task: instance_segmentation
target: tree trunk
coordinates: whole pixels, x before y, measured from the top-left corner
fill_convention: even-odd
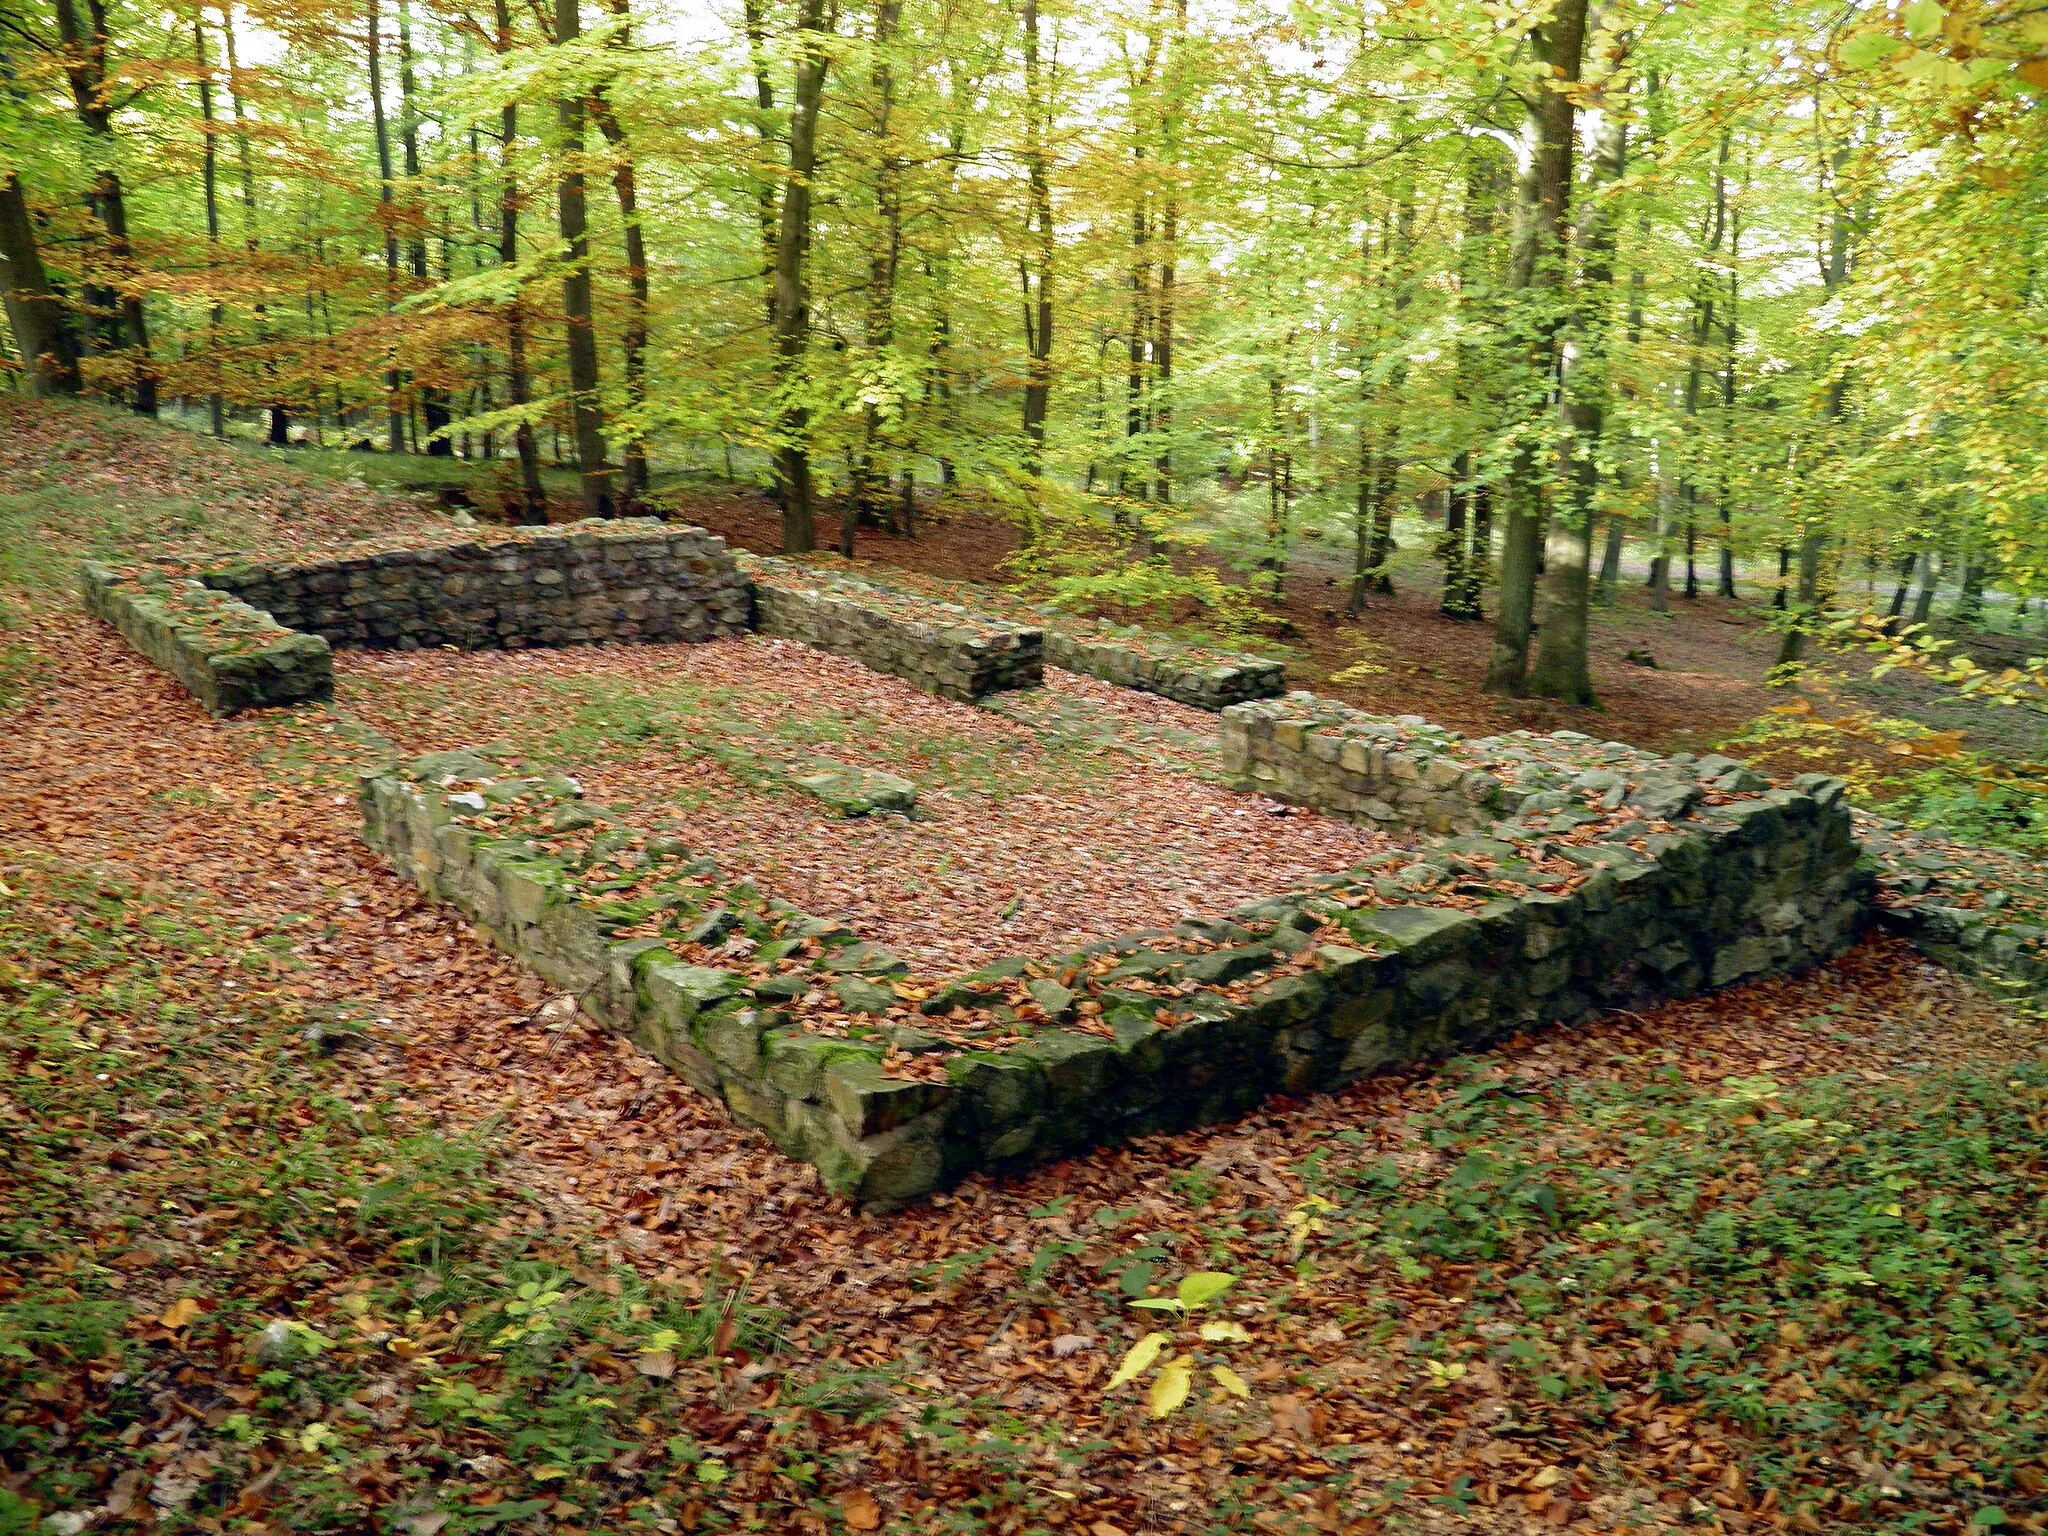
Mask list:
[[[1618,513],[1609,516],[1598,585],[1603,594],[1602,601],[1608,601],[1612,591],[1618,583],[1624,551],[1625,531],[1625,519]]]
[[[222,33],[231,105],[235,128],[243,220],[244,245],[253,266],[259,247],[255,175],[245,101],[241,85],[232,5],[222,8]],[[269,396],[267,442],[276,447],[289,446],[289,410],[279,390],[274,387]],[[259,299],[253,307],[258,339],[268,347],[267,305]],[[262,365],[266,377],[275,387],[276,366],[267,354]],[[316,434],[318,426],[317,385],[312,392]]]
[[[862,434],[851,490],[842,514],[840,553],[849,559],[853,556],[856,523],[880,526],[894,520],[886,503],[887,474],[876,466],[883,430],[883,416],[878,397],[888,378],[882,367],[893,342],[895,293],[902,245],[900,162],[892,139],[895,84],[891,57],[901,0],[880,0],[876,11],[871,78],[874,129],[878,147],[874,196],[880,230],[870,257],[864,347],[876,371],[863,412]]]
[[[1602,141],[1597,150],[1596,184],[1577,233],[1582,255],[1572,325],[1575,343],[1560,387],[1567,447],[1570,506],[1552,518],[1543,583],[1543,614],[1529,692],[1579,706],[1595,701],[1588,657],[1589,579],[1598,474],[1597,453],[1603,429],[1608,389],[1607,360],[1615,233],[1604,196],[1624,178],[1627,166],[1626,118],[1618,103],[1607,102],[1603,114]]]
[[[765,160],[775,139],[772,121],[775,99],[768,61],[763,0],[744,0],[743,24],[756,86],[757,128]],[[761,245],[765,311],[771,333],[776,323],[776,275],[779,220],[775,182],[764,172],[756,183],[756,211]]]
[[[1533,141],[1528,170],[1519,183],[1517,244],[1510,283],[1518,294],[1527,351],[1524,363],[1530,418],[1546,413],[1561,321],[1553,296],[1565,285],[1565,248],[1575,131],[1575,107],[1570,92],[1579,80],[1587,18],[1587,0],[1560,0],[1549,19],[1530,34],[1537,58],[1550,67],[1551,77],[1538,83],[1528,107],[1528,135]],[[1487,692],[1512,695],[1522,688],[1531,634],[1544,504],[1534,448],[1524,448],[1517,456],[1510,513],[1502,555],[1495,634],[1484,683]]]
[[[424,287],[429,277],[425,224],[421,214],[420,159],[410,0],[399,0],[399,79],[401,95],[400,125],[406,192],[406,215],[412,225],[408,249],[409,266],[416,283]],[[427,384],[418,390],[420,408],[428,438],[426,452],[431,456],[452,456],[453,444],[444,436],[435,436],[451,424],[452,416],[445,390]]]
[[[138,414],[157,415],[158,386],[151,356],[145,307],[134,265],[123,183],[110,164],[113,154],[115,105],[108,87],[107,63],[109,32],[104,0],[86,0],[91,30],[81,24],[74,0],[55,0],[56,19],[65,57],[63,68],[80,123],[99,147],[94,155],[105,163],[95,178],[88,202],[101,227],[109,281],[94,284],[100,306],[112,312],[118,305],[119,325],[114,344],[128,350],[133,382],[132,407]],[[95,292],[88,291],[88,302],[95,301]]]
[[[651,292],[643,225],[638,207],[636,170],[629,142],[605,91],[599,90],[596,101],[598,126],[614,152],[613,183],[620,214],[628,283],[628,298],[622,331],[625,392],[628,412],[636,418],[646,399],[645,365],[651,308]],[[636,425],[624,446],[621,504],[623,510],[636,510],[643,504],[651,485],[645,438]],[[611,0],[612,12],[619,25],[609,42],[621,49],[630,46],[630,0]]]
[[[1816,617],[1821,562],[1827,538],[1825,518],[1815,517],[1812,505],[1803,499],[1802,512],[1803,531],[1799,546],[1797,610],[1785,633],[1778,660],[1780,666],[1798,663],[1803,657],[1807,630]],[[1823,275],[1826,292],[1837,293],[1846,281],[1849,258],[1850,223],[1848,214],[1838,203],[1831,222],[1829,256]],[[1847,378],[1838,374],[1830,380],[1824,399],[1823,416],[1831,429],[1841,421],[1846,403]],[[1837,151],[1833,163],[1837,171],[1846,162],[1847,147]]]
[[[1916,564],[1927,556],[1921,551],[1909,551],[1899,565],[1895,590],[1889,605],[1884,628],[1887,634],[1896,634],[1901,626],[1901,620],[1906,601],[1909,595]]]
[[[1025,95],[1025,155],[1028,183],[1027,236],[1031,236],[1036,268],[1024,268],[1024,322],[1027,346],[1027,376],[1022,406],[1026,472],[1033,477],[1042,475],[1050,392],[1054,313],[1053,269],[1054,236],[1046,138],[1051,108],[1040,59],[1040,18],[1038,0],[1023,0],[1022,28]]]
[[[199,72],[198,93],[201,114],[203,206],[208,240],[208,262],[215,290],[208,305],[208,351],[213,387],[209,395],[209,428],[215,438],[225,437],[225,412],[220,380],[223,310],[218,294],[220,222],[218,202],[217,147],[213,101],[213,86],[201,15],[195,13],[193,27],[196,65]]]
[[[1471,496],[1470,478],[1471,464],[1469,451],[1461,450],[1453,460],[1443,536],[1439,545],[1439,556],[1443,569],[1440,612],[1446,619],[1463,620],[1473,616],[1467,611],[1467,564],[1468,512]]]
[[[371,0],[367,41],[368,70],[374,134],[380,179],[379,217],[383,227],[385,276],[384,311],[388,315],[395,310],[400,257],[392,153],[382,90],[381,41],[381,0]],[[396,454],[406,452],[406,415],[399,404],[402,377],[393,352],[385,376],[389,452]]]
[[[519,262],[518,219],[521,202],[515,164],[518,133],[516,100],[508,96],[500,112],[502,190],[500,206],[499,260],[503,267],[515,270]],[[540,477],[538,442],[531,422],[522,414],[515,424],[514,437],[518,474],[518,520],[525,524],[545,524],[548,520],[548,505]],[[508,367],[508,403],[517,410],[528,406],[531,400],[526,348],[526,324],[523,294],[516,291],[506,307]],[[495,51],[501,59],[513,51],[514,41],[508,0],[494,0]]]
[[[811,227],[812,180],[816,167],[816,133],[829,57],[824,47],[825,0],[798,0],[797,45],[789,135],[789,182],[782,198],[775,253],[774,336],[777,360],[777,382],[782,395],[775,460],[781,503],[784,553],[810,552],[816,545],[809,443],[809,409],[796,397],[803,384],[810,334],[807,277],[807,258]]]
[[[82,388],[79,367],[80,347],[67,310],[47,276],[22,184],[13,172],[0,173],[0,298],[4,298],[6,316],[25,367],[31,393],[39,397],[77,394]]]
[[[572,433],[580,475],[583,511],[586,517],[611,517],[615,510],[599,395],[600,377],[594,323],[583,162],[585,147],[586,102],[582,96],[571,94],[559,98],[558,229],[566,250],[562,286],[566,349],[570,386]],[[556,0],[555,43],[561,47],[581,37],[579,0]]]

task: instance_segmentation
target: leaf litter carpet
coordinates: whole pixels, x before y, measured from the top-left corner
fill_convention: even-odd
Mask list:
[[[1218,1527],[1304,1532],[1378,1528],[1395,1506],[1410,1530],[1677,1527],[1711,1513],[1722,1530],[1785,1528],[1781,1509],[1741,1476],[1742,1437],[1724,1421],[1659,1395],[1660,1353],[1574,1344],[1618,1411],[1596,1411],[1523,1391],[1467,1307],[1470,1271],[1395,1272],[1369,1248],[1316,1250],[1310,1265],[1290,1238],[1319,1166],[1397,1166],[1419,1175],[1439,1161],[1414,1121],[1459,1102],[1439,1075],[1392,1074],[1310,1103],[1276,1103],[1232,1126],[1135,1143],[997,1184],[982,1180],[894,1216],[859,1216],[819,1194],[810,1169],[782,1158],[631,1050],[572,1021],[547,1028],[533,980],[380,865],[360,844],[340,747],[320,770],[301,722],[211,722],[175,684],[87,621],[59,615],[14,632],[45,659],[33,695],[0,738],[0,874],[21,859],[55,859],[204,894],[274,934],[293,965],[266,973],[196,954],[231,1017],[237,990],[268,985],[375,1020],[341,1087],[399,1084],[420,1120],[453,1131],[501,1112],[524,1178],[545,1195],[555,1227],[674,1282],[720,1267],[799,1320],[790,1349],[902,1372],[904,1401],[843,1447],[860,1482],[863,1529],[876,1499],[896,1528],[938,1528],[974,1489],[905,1450],[907,1428],[932,1404],[1038,1439],[1009,1472],[1050,1521],[1097,1536]],[[1712,1085],[1730,1077],[1850,1075],[1878,1096],[1945,1063],[2033,1051],[2000,1012],[1896,945],[1870,944],[1829,970],[1538,1040],[1515,1040],[1475,1064],[1478,1078],[1541,1100],[1565,1083]],[[1146,1327],[1103,1276],[1131,1248],[1162,1276],[1221,1266],[1240,1276],[1233,1311],[1262,1343],[1245,1368],[1253,1396],[1158,1426],[1103,1390],[1115,1359]],[[731,1364],[707,1422],[735,1467],[724,1510],[784,1529],[774,1497],[775,1448],[758,1435],[776,1380]],[[1106,810],[1097,848],[1157,835],[1214,843],[1213,819],[1169,799],[1215,793],[1176,773],[1133,813]],[[374,671],[405,685],[446,662],[375,660],[351,668],[350,692]],[[1276,817],[1227,847],[1239,861],[1300,832]],[[1141,899],[1137,881],[1101,888],[1066,910]],[[466,726],[417,694],[418,718],[456,735]],[[1020,885],[954,894],[981,914]],[[1027,1282],[1025,1272],[1050,1244],[1066,1256]],[[974,953],[973,924],[938,942]],[[1306,860],[1335,846],[1293,843],[1283,856]],[[878,914],[905,897],[870,894]]]
[[[927,974],[959,974],[1007,954],[1044,955],[1189,917],[1217,915],[1347,868],[1392,845],[1374,832],[1229,791],[1197,775],[1213,758],[1213,716],[1052,669],[1041,709],[1049,726],[935,698],[853,662],[779,641],[750,637],[713,643],[511,653],[338,653],[336,710],[381,732],[403,755],[503,741],[576,777],[593,800],[631,807],[644,825],[664,820],[691,848],[809,912],[845,920],[864,938],[883,943]],[[907,777],[920,786],[918,817],[835,818],[808,796],[763,784],[699,748],[704,741],[767,753],[812,751]]]

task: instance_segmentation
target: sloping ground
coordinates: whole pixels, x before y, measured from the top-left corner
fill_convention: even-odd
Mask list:
[[[1529,1042],[1188,1136],[1162,1137],[880,1218],[854,1217],[796,1167],[620,1044],[583,1028],[439,908],[397,883],[359,844],[349,798],[259,730],[208,721],[176,686],[67,606],[15,587],[15,702],[0,733],[0,1530],[444,1531],[1169,1531],[1928,1530],[1959,1536],[2048,1528],[2041,1462],[2048,1278],[2038,1238],[2048,1086],[2039,1030],[1884,941],[1820,973]],[[1225,1272],[1234,1283],[1189,1325],[1132,1301],[1172,1298],[1189,1272]],[[1155,1328],[1171,1341],[1139,1380],[1109,1389],[1117,1357]],[[1155,1384],[1186,1354],[1190,1395],[1168,1418],[1146,1415]],[[1248,1341],[1200,1338],[1197,1321],[1235,1323]]]

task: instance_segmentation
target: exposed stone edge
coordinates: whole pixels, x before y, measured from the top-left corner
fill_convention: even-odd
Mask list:
[[[785,638],[857,661],[875,671],[895,675],[934,695],[968,703],[995,692],[1042,686],[1043,632],[1036,628],[1015,625],[953,605],[852,580],[822,575],[801,564],[768,556],[746,555],[738,563],[755,588],[754,629],[770,638]]]
[[[101,563],[86,561],[80,572],[82,602],[87,612],[116,628],[136,651],[171,673],[214,717],[226,717],[242,711],[328,699],[332,693],[331,652],[326,640],[280,626],[268,613],[191,580],[150,583],[129,579]],[[175,590],[199,600],[241,632],[240,640],[226,639],[180,616],[164,599]]]

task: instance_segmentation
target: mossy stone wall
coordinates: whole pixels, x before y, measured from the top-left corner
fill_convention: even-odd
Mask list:
[[[167,577],[151,580],[126,576],[104,565],[86,561],[80,572],[84,609],[115,628],[136,650],[176,677],[210,714],[220,718],[248,709],[273,707],[329,698],[332,692],[331,654],[326,640],[282,627],[267,613],[188,579]]]

